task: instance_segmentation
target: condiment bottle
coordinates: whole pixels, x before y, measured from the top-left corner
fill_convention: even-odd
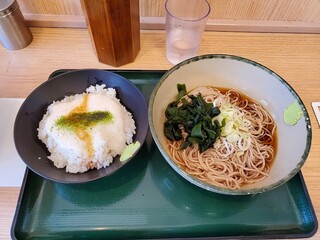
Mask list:
[[[80,0],[93,46],[100,62],[114,66],[121,66],[130,63],[134,61],[140,49],[140,27],[139,0]]]
[[[6,48],[10,50],[14,50],[23,48],[27,46],[31,43],[33,38],[31,33],[20,10],[18,3],[14,0],[0,0],[0,41],[2,45]]]

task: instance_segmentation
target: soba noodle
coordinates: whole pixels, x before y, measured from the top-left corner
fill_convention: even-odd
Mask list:
[[[275,132],[276,126],[273,119],[267,111],[258,103],[244,97],[240,92],[233,90],[229,90],[224,93],[216,88],[210,87],[199,87],[188,93],[188,95],[198,95],[200,92],[205,102],[211,102],[221,110],[221,114],[215,118],[221,122],[226,119],[225,126],[221,132],[221,136],[217,139],[212,148],[202,152],[199,151],[198,144],[194,144],[190,147],[180,150],[181,141],[168,141],[168,146],[172,157],[177,164],[188,173],[210,184],[230,189],[238,189],[245,184],[257,182],[267,177],[270,170],[270,166],[275,154]]]

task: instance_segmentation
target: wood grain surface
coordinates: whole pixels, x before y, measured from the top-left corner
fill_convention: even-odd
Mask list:
[[[219,31],[242,31],[265,32],[295,32],[316,33],[320,32],[320,0],[252,0],[208,0],[211,6],[212,10],[209,16],[208,29]],[[55,27],[71,27],[84,28],[86,27],[80,1],[72,0],[18,0],[21,10],[30,26]],[[142,25],[141,29],[159,29],[159,17],[161,20],[160,28],[164,28],[163,24],[164,20],[165,10],[164,5],[166,0],[140,0],[140,13]]]
[[[219,32],[205,32],[202,41],[199,54],[214,53],[238,55],[258,62],[273,70],[286,80],[296,91],[302,99],[309,113],[311,120],[313,135],[311,150],[308,159],[302,169],[306,184],[318,218],[320,218],[320,130],[311,107],[311,102],[320,100],[320,34],[285,34],[251,33]],[[6,50],[0,46],[0,97],[19,98],[24,98],[33,90],[47,79],[50,73],[58,69],[72,69],[87,68],[114,69],[114,67],[100,63],[97,58],[92,47],[88,32],[84,29],[38,28],[31,28],[34,38],[32,44],[22,50],[12,51]],[[134,62],[120,67],[120,69],[168,69],[172,66],[165,58],[165,33],[161,31],[141,31],[141,49]],[[10,230],[20,188],[1,188],[0,190],[0,239],[10,239]],[[312,239],[320,239],[319,230]]]
[[[287,21],[307,21],[320,22],[320,2],[317,0],[267,0],[269,1],[261,0],[208,0],[212,8],[209,18],[212,19],[228,19],[251,20],[264,20]],[[70,0],[17,0],[23,12],[29,14],[46,14],[69,15],[83,15],[81,7],[80,1]],[[164,6],[165,4],[165,0],[140,0],[140,8],[141,16],[146,17],[157,17],[164,16],[165,12]]]

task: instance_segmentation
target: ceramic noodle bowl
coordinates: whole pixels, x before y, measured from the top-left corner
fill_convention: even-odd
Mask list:
[[[176,172],[191,183],[209,191],[225,194],[236,195],[254,194],[264,192],[275,188],[283,184],[297,174],[305,162],[310,150],[312,134],[310,120],[305,107],[302,101],[295,90],[282,78],[273,71],[254,61],[236,56],[215,54],[195,57],[184,61],[170,69],[160,80],[156,86],[151,96],[149,104],[149,123],[152,135],[160,151],[167,162]],[[197,178],[187,173],[181,168],[177,164],[170,156],[164,133],[164,123],[166,120],[164,112],[168,104],[173,101],[177,93],[177,84],[185,84],[188,91],[200,86],[213,86],[218,88],[231,89],[237,90],[262,105],[264,109],[268,111],[274,120],[277,127],[276,132],[277,137],[276,152],[268,177],[258,182],[244,185],[239,189],[233,190],[215,186],[211,184],[201,181]],[[301,117],[295,125],[289,125],[284,120],[284,110],[294,103],[296,102],[300,108],[302,113]]]

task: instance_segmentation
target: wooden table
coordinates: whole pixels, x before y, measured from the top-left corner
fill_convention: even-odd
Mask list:
[[[287,81],[297,92],[304,102],[311,117],[313,136],[311,151],[308,158],[302,170],[318,219],[320,218],[320,130],[311,106],[311,101],[320,101],[320,34],[284,34],[216,32],[205,32],[199,54],[218,53],[237,55],[251,59],[258,62],[275,71]],[[113,69],[113,67],[98,62],[92,48],[87,29],[67,29],[33,28],[32,32],[34,36],[34,40],[28,47],[21,50],[9,51],[0,46],[0,98],[24,98],[34,89],[48,78],[49,74],[58,69],[92,68]],[[135,61],[130,64],[121,67],[121,69],[150,69],[157,70],[168,69],[172,66],[165,58],[165,33],[161,31],[142,31],[141,36],[141,49]],[[7,188],[1,187],[0,192],[0,239],[9,239],[12,221],[20,188]],[[313,238],[320,239],[319,230]]]

